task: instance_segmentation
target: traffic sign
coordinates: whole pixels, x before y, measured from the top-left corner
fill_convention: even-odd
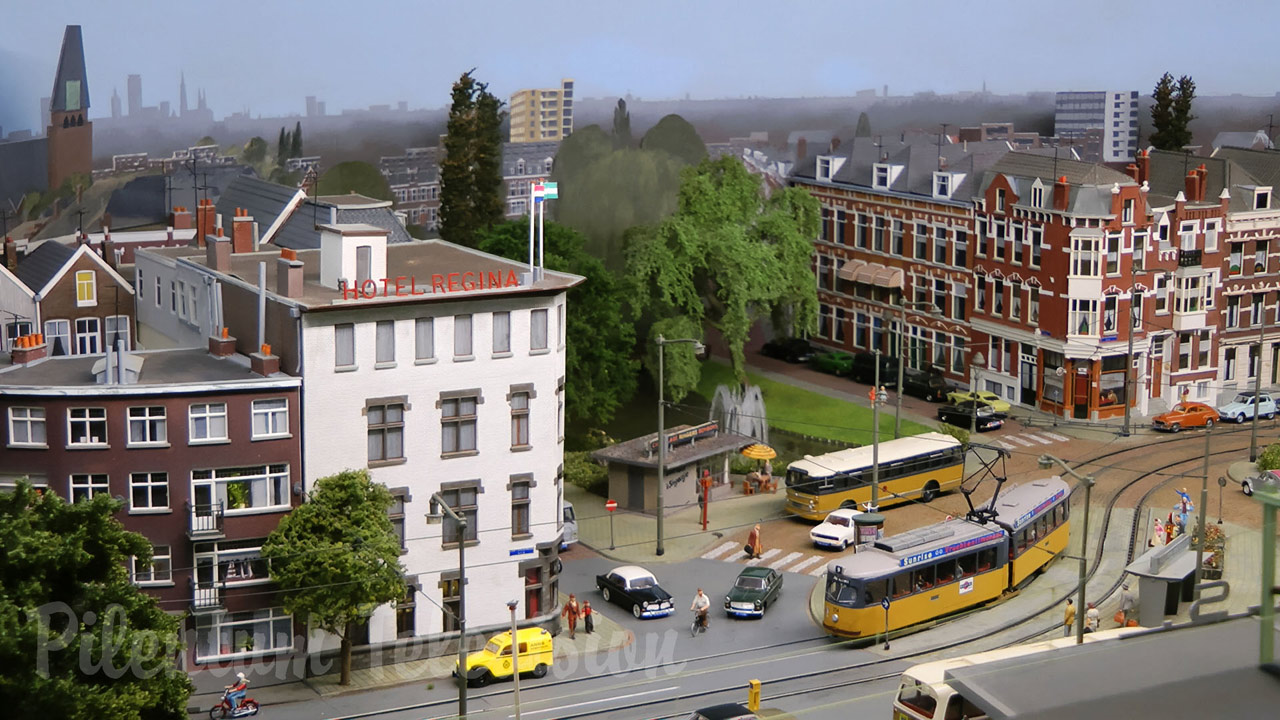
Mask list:
[[[881,600],[881,604],[883,608],[887,611],[890,607],[890,601],[888,597],[886,597]]]
[[[609,512],[614,512],[617,508],[618,504],[615,500],[609,499],[605,504],[605,509]]]

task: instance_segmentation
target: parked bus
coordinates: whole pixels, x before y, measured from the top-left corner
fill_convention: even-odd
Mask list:
[[[1076,638],[1072,636],[1041,641],[915,665],[904,672],[893,705],[893,720],[987,720],[988,715],[948,683],[947,672],[958,669],[984,665],[1010,659],[1026,657],[1027,663],[1035,660],[1031,656],[1076,644]],[[1117,638],[1136,633],[1151,632],[1145,628],[1115,628],[1084,635],[1084,642],[1090,643]]]
[[[860,546],[855,554],[833,560],[827,565],[823,626],[830,635],[849,638],[873,638],[879,633],[900,629],[942,617],[996,599],[1051,561],[1065,548],[1069,530],[1066,506],[1070,496],[1066,483],[1056,476],[1015,487],[997,496],[994,509],[989,503],[982,508],[995,511],[995,522],[984,524],[965,519],[953,519],[881,539],[872,544]]]
[[[881,442],[878,453],[879,462],[880,506],[884,507],[914,499],[929,502],[939,494],[957,488],[963,479],[965,454],[961,443],[951,436],[936,432]],[[873,470],[873,448],[869,445],[816,456],[808,456],[789,465],[786,478],[787,492],[786,510],[809,520],[819,521],[836,508],[857,508],[870,502]]]

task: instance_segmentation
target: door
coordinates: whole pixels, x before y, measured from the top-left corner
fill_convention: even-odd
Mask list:
[[[1023,358],[1020,367],[1021,399],[1021,403],[1027,405],[1035,405],[1037,400],[1037,366],[1034,359],[1027,359]]]
[[[1160,398],[1163,382],[1163,359],[1155,356],[1152,360],[1152,374],[1149,379],[1150,385],[1150,396],[1153,398]]]
[[[1276,385],[1280,380],[1280,343],[1272,343],[1272,364],[1270,378],[1270,385]]]
[[[357,283],[362,285],[364,282],[371,279],[371,247],[367,246],[358,246],[356,256],[356,276]]]
[[[627,480],[627,498],[626,507],[629,509],[643,511],[645,507],[644,478],[644,469],[632,466],[629,466]]]
[[[1088,373],[1081,373],[1077,371],[1074,376],[1073,407],[1073,418],[1078,419],[1087,419],[1089,412],[1090,390],[1090,378]]]

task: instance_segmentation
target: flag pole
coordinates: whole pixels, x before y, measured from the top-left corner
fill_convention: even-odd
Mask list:
[[[538,218],[538,270],[539,280],[542,276],[544,271],[544,256],[543,252],[544,246],[544,226],[545,210],[546,202],[544,197],[539,203]]]
[[[534,212],[535,214],[533,183],[529,183],[529,259],[528,263],[529,267],[530,283],[535,282],[534,271]]]

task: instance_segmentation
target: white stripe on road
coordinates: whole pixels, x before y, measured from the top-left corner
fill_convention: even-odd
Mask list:
[[[589,701],[542,710],[524,711],[522,715],[554,713],[573,708],[631,698],[679,689],[678,685],[666,688],[658,689],[640,692],[597,700]],[[513,714],[508,716],[511,719],[517,716]]]
[[[759,557],[753,558],[746,561],[744,565],[753,566],[759,564],[769,559],[781,551],[777,548],[772,548],[767,550]]]
[[[785,565],[789,564],[800,557],[803,554],[799,552],[792,552],[781,559],[769,564],[768,567],[776,570]]]
[[[1001,440],[996,440],[995,443],[1003,448],[1008,450],[1012,450],[1016,449],[1015,446]]]
[[[1059,442],[1067,442],[1071,439],[1062,435],[1047,431],[1039,431],[1044,435],[1049,437]]]
[[[1045,445],[1049,445],[1053,444],[1053,441],[1033,434],[1025,434],[1024,437],[1028,438]]]
[[[811,576],[818,577],[822,575],[826,572],[827,565],[824,563],[818,567],[808,573]]]
[[[787,569],[787,572],[798,573],[802,572],[807,567],[812,564],[824,560],[823,556],[812,555],[803,561]]]
[[[702,555],[701,558],[706,559],[715,559],[737,545],[739,544],[735,541],[729,541]]]
[[[1016,435],[1009,435],[1004,437],[1009,440],[1011,440],[1024,446],[1029,447],[1033,446],[1033,443],[1020,437]]]

